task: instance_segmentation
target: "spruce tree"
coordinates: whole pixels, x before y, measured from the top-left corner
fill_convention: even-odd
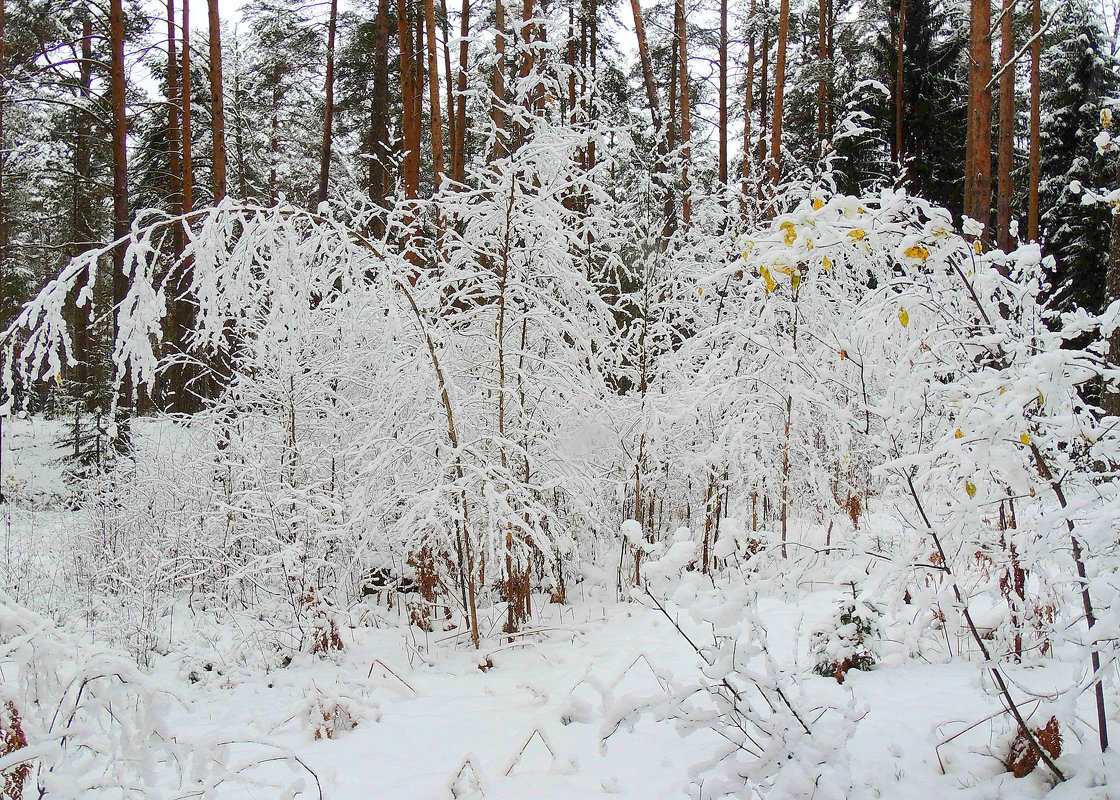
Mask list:
[[[1042,77],[1043,116],[1041,138],[1041,173],[1040,196],[1043,251],[1055,258],[1054,282],[1062,308],[1081,307],[1098,312],[1103,305],[1109,242],[1110,209],[1104,205],[1084,205],[1077,186],[1094,187],[1111,186],[1114,170],[1111,164],[1112,156],[1102,157],[1092,142],[1100,129],[1100,110],[1120,89],[1115,60],[1110,54],[1103,30],[1085,0],[1070,0],[1068,13],[1060,15],[1043,50]]]

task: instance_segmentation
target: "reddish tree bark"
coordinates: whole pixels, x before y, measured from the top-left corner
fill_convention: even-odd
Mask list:
[[[757,0],[751,0],[750,17],[750,30],[748,42],[748,49],[745,84],[744,117],[744,143],[742,167],[742,193],[744,200],[740,211],[745,217],[746,211],[745,197],[749,196],[749,185],[753,146],[752,133],[752,119],[754,111],[754,93],[755,53],[756,39],[754,27],[757,9]]]
[[[181,80],[182,114],[182,212],[187,213],[193,210],[193,187],[194,183],[192,150],[193,140],[191,105],[191,60],[189,2],[184,0],[182,7],[182,55]]]
[[[1001,64],[1002,72],[999,82],[999,127],[997,181],[997,246],[1008,253],[1015,246],[1011,232],[1013,188],[1012,175],[1014,155],[1015,111],[1015,68],[1012,62],[1015,56],[1015,47],[1012,10],[1017,0],[1004,0],[1001,24]]]
[[[221,37],[218,0],[208,0],[209,48],[209,69],[211,96],[212,134],[212,159],[214,202],[219,202],[227,195],[227,163],[225,133],[224,93],[222,69]]]
[[[905,115],[905,47],[906,25],[906,0],[900,0],[896,48],[895,93],[895,121],[894,160],[900,165],[904,165],[905,159],[905,141],[904,137]],[[902,171],[905,175],[905,166]]]
[[[330,0],[325,72],[323,133],[320,160],[320,173],[317,200],[318,204],[326,202],[328,197],[331,159],[332,155],[332,131],[334,108],[335,45],[337,22],[337,0]]]
[[[687,37],[687,22],[685,12],[685,0],[676,0],[676,11],[678,22],[679,63],[678,68],[680,79],[680,117],[682,206],[682,222],[686,230],[690,224],[691,208],[690,168],[691,164],[691,116]]]
[[[128,189],[126,92],[124,58],[125,20],[122,0],[110,0],[109,22],[111,55],[110,68],[110,90],[113,192],[113,239],[121,239],[127,236],[130,230]],[[128,243],[122,241],[115,246],[112,253],[113,271],[113,298],[115,307],[113,336],[115,340],[119,334],[119,309],[125,300],[129,289],[129,279],[125,272],[125,259]],[[118,393],[118,409],[116,419],[119,441],[127,445],[128,435],[127,425],[132,392],[130,379],[126,374]]]
[[[635,33],[637,40],[644,85],[651,113],[652,123],[656,133],[660,133],[662,125],[656,84],[639,0],[630,0],[630,3],[635,25]]]
[[[992,101],[990,83],[992,77],[991,26],[991,0],[971,0],[969,79],[969,87],[964,198],[964,214],[985,225],[982,240],[990,242],[991,202],[991,123]]]
[[[728,180],[729,133],[728,128],[728,34],[728,0],[720,0],[720,32],[718,57],[719,66],[719,149],[718,170],[719,180],[721,187],[726,187]]]
[[[408,8],[408,0],[397,0],[397,18],[400,59],[400,72],[402,105],[402,183],[405,199],[415,200],[419,195],[421,121],[417,113],[416,98],[419,89],[416,85],[412,33]]]
[[[456,112],[456,134],[454,154],[453,179],[459,183],[464,183],[465,177],[466,133],[467,129],[466,108],[467,73],[469,52],[469,44],[467,38],[469,34],[470,6],[469,0],[462,0],[460,15],[460,35],[457,89],[458,93]]]
[[[505,40],[506,35],[504,0],[495,0],[495,20],[496,38],[495,42],[496,60],[491,86],[491,119],[495,131],[493,147],[489,157],[493,159],[502,158],[506,153],[504,138],[505,124]]]
[[[1028,220],[1027,239],[1032,242],[1039,241],[1039,201],[1040,167],[1041,95],[1040,71],[1041,49],[1041,42],[1038,36],[1041,26],[1041,0],[1033,0],[1032,19],[1032,36],[1034,40],[1031,46],[1030,88],[1031,96],[1028,207]]]
[[[789,0],[781,0],[779,14],[779,30],[775,70],[775,80],[773,114],[771,137],[771,186],[776,190],[779,184],[781,169],[781,152],[783,128],[785,81],[789,18]]]

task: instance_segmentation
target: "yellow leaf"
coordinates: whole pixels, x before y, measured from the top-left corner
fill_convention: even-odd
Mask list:
[[[957,429],[954,434],[955,439],[961,439],[964,435],[962,430],[961,429]]]
[[[702,286],[698,288],[698,295],[702,297],[704,291]]]
[[[903,327],[907,327],[909,322],[909,316],[907,312],[904,308],[900,307],[898,314],[899,321]]]
[[[764,265],[760,265],[759,270],[761,277],[763,277],[765,285],[765,289],[767,293],[773,292],[776,287],[776,283],[774,281],[768,268]]]
[[[1041,390],[1037,390],[1037,397],[1039,406],[1044,406],[1044,396]]]
[[[904,251],[904,255],[909,258],[925,263],[930,256],[930,251],[924,246],[919,243],[908,248]]]
[[[814,198],[812,204],[813,210],[818,210],[822,208],[824,204],[823,200],[819,198]]]
[[[858,241],[864,239],[867,235],[865,230],[859,229],[853,229],[847,233],[848,238],[852,239],[854,241]]]
[[[833,266],[833,262],[826,256],[822,259],[822,267],[827,271],[831,271]]]
[[[1031,437],[1026,432],[1020,434],[1020,440],[1023,445],[1029,446],[1031,443]]]
[[[978,239],[973,242],[973,249],[976,254],[983,254],[983,244],[981,240]]]
[[[790,221],[781,222],[780,228],[784,233],[784,241],[786,245],[792,245],[796,242],[797,236],[794,224]]]
[[[967,494],[970,499],[975,497],[977,490],[977,488],[975,484],[969,480],[965,480],[965,489]]]
[[[796,291],[798,288],[801,280],[801,276],[800,272],[794,272],[791,277],[791,285],[793,290]]]

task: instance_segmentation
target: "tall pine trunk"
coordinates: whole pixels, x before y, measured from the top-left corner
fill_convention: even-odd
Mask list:
[[[72,259],[91,247],[94,239],[91,170],[92,161],[91,144],[93,140],[92,122],[93,25],[88,14],[82,21],[81,61],[79,68],[79,90],[83,107],[74,116],[74,181],[71,229],[74,238],[70,252]],[[74,377],[78,389],[84,396],[86,406],[89,411],[97,404],[90,392],[90,362],[92,355],[91,307],[87,306],[75,315],[74,347],[77,364]],[[177,227],[174,233],[177,246],[182,237]],[[171,212],[175,213],[174,197]]]
[[[123,0],[110,0],[109,22],[111,55],[110,68],[110,88],[113,194],[113,239],[125,238],[130,231],[128,185],[126,95],[124,56],[125,24]],[[126,242],[121,241],[112,251],[114,316],[113,339],[117,339],[120,333],[119,314],[129,289],[129,279],[125,272]],[[126,448],[129,438],[128,421],[130,404],[132,399],[131,380],[126,371],[117,396],[117,409],[114,421],[117,427],[118,446]]]
[[[332,130],[334,110],[334,88],[335,46],[337,22],[337,0],[330,0],[325,71],[323,132],[320,159],[320,170],[317,200],[320,204],[326,202],[328,197],[332,148]]]
[[[747,64],[746,68],[744,110],[744,142],[742,164],[742,192],[741,215],[745,217],[747,212],[746,198],[750,195],[749,184],[751,173],[752,151],[753,147],[752,124],[752,119],[754,111],[754,82],[756,47],[755,23],[757,8],[757,0],[751,0],[749,23],[749,31]]]
[[[991,200],[992,99],[990,84],[992,76],[991,25],[991,0],[971,0],[969,86],[964,193],[964,214],[984,225],[983,241],[990,242]]]
[[[688,42],[685,0],[676,0],[676,11],[678,28],[679,62],[678,68],[680,81],[679,97],[680,101],[680,134],[681,150],[682,220],[683,226],[687,230],[690,224],[692,202],[690,169],[691,165],[691,115],[687,41]]]
[[[789,0],[781,0],[779,14],[779,30],[775,70],[775,80],[771,135],[771,187],[776,191],[780,182],[784,107],[785,81],[789,19]]]
[[[397,18],[400,59],[400,72],[402,107],[402,185],[406,201],[418,199],[420,174],[420,147],[421,121],[417,115],[416,97],[420,89],[416,87],[412,32],[407,0],[397,0]]]
[[[635,30],[644,85],[651,114],[652,124],[656,134],[660,134],[662,126],[657,90],[645,29],[644,22],[639,0],[629,0],[634,20]]]
[[[460,15],[460,34],[457,89],[458,93],[456,111],[456,134],[454,142],[452,177],[458,183],[462,184],[465,180],[466,137],[467,129],[466,106],[467,74],[469,51],[470,0],[462,0]]]
[[[378,206],[383,206],[391,189],[389,138],[389,87],[388,64],[389,42],[389,0],[378,0],[378,8],[375,21],[374,64],[370,103],[371,149],[372,157],[369,164],[368,191],[371,200]],[[381,223],[377,222],[376,234],[381,234]]]
[[[495,26],[496,32],[495,43],[496,59],[491,86],[491,118],[494,131],[494,141],[489,157],[493,159],[503,158],[506,153],[504,136],[505,128],[505,40],[506,36],[504,0],[495,0]]]
[[[190,25],[188,0],[182,2],[182,50],[181,71],[182,123],[181,135],[182,139],[182,213],[190,213],[193,209],[193,191],[194,181],[192,152],[193,146],[192,111]]]
[[[828,95],[827,91],[826,68],[828,56],[828,17],[826,0],[818,0],[818,67],[820,71],[817,90],[817,132],[818,144],[823,155],[825,144],[829,134],[827,121]]]
[[[719,157],[718,166],[719,180],[721,189],[727,186],[728,180],[729,133],[728,126],[728,6],[727,0],[720,0],[720,32],[718,57],[719,61]]]
[[[211,97],[212,135],[212,162],[214,202],[218,203],[227,195],[227,164],[225,134],[224,94],[222,68],[221,36],[218,0],[208,0],[209,48],[209,70]]]
[[[1033,0],[1032,17],[1032,34],[1030,80],[1031,103],[1030,118],[1030,138],[1027,239],[1032,242],[1039,241],[1039,189],[1041,174],[1040,163],[1041,113],[1041,88],[1040,77],[1041,41],[1038,35],[1041,27],[1041,0]]]
[[[174,0],[167,0],[167,40],[168,62],[167,67],[168,101],[168,126],[167,133],[169,168],[169,176],[171,185],[170,200],[170,210],[173,215],[182,214],[182,170],[180,158],[179,88],[178,71],[178,61],[176,45]],[[176,255],[181,252],[182,246],[181,228],[176,227],[174,234]],[[83,47],[83,59],[87,58]]]
[[[1014,165],[1015,103],[1015,81],[1016,71],[1012,61],[1015,56],[1015,46],[1013,26],[1013,8],[1017,0],[1004,0],[1001,24],[1001,53],[1000,60],[1002,72],[999,82],[999,109],[997,191],[997,246],[1006,252],[1011,252],[1014,243],[1011,231],[1013,188],[1012,170]]]
[[[905,55],[906,29],[906,0],[900,0],[897,31],[895,81],[894,92],[895,120],[895,137],[893,147],[893,155],[895,161],[900,167],[905,177]]]

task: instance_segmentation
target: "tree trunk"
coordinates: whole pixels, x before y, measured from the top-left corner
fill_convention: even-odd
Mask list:
[[[505,36],[506,38],[504,0],[495,0],[495,23],[496,35],[495,40],[496,62],[492,78],[491,91],[491,118],[494,131],[494,142],[490,155],[490,159],[501,159],[506,153],[504,138],[505,122]]]
[[[906,6],[906,0],[900,0],[896,47],[895,98],[895,129],[894,156],[896,163],[900,166],[905,184],[905,140],[904,136],[905,116],[905,68]]]
[[[728,139],[729,135],[728,126],[728,5],[727,0],[720,0],[720,18],[719,61],[719,151],[718,172],[721,189],[726,187],[728,182]]]
[[[687,39],[687,22],[685,12],[685,0],[676,0],[676,10],[679,27],[678,42],[679,46],[680,106],[680,134],[681,146],[682,220],[685,230],[689,228],[691,213],[690,167],[691,163],[691,115]]]
[[[533,37],[533,27],[532,22],[535,6],[534,0],[523,0],[520,29],[521,33],[521,47],[519,55],[518,84],[521,95],[521,104],[526,111],[530,111],[535,107],[536,87],[528,88],[528,80],[534,69],[535,56],[532,45]],[[516,127],[516,142],[515,147],[520,147],[526,139],[528,133],[523,124],[519,123]]]
[[[746,199],[750,195],[749,186],[753,144],[752,137],[752,118],[754,110],[754,94],[755,50],[756,39],[754,26],[757,8],[757,0],[751,0],[749,23],[750,26],[745,84],[744,117],[744,140],[742,170],[742,190],[743,200],[741,206],[741,215],[745,218],[747,212]]]
[[[762,53],[760,99],[760,122],[758,148],[758,160],[760,165],[765,164],[767,157],[767,131],[769,108],[769,29],[768,22],[769,0],[765,0],[766,4],[765,9],[766,18],[763,25],[762,38]]]
[[[633,16],[644,85],[651,113],[652,122],[655,133],[659,134],[662,126],[657,90],[639,0],[631,0],[631,8]]]
[[[169,176],[171,184],[170,201],[170,210],[173,215],[182,214],[182,170],[180,158],[180,139],[179,116],[178,62],[176,44],[174,0],[167,0],[167,37],[168,59],[167,71],[168,95],[168,135]],[[176,254],[182,251],[181,229],[176,226],[174,233]],[[83,67],[86,57],[84,36],[83,38]]]
[[[787,53],[789,13],[789,0],[781,0],[779,15],[779,34],[775,70],[775,81],[772,130],[771,135],[771,181],[774,191],[778,188],[781,170],[781,155],[784,108],[785,76]]]
[[[213,179],[214,203],[219,203],[227,194],[224,95],[222,68],[221,37],[218,0],[208,0],[209,46],[209,69],[212,111]]]
[[[91,123],[93,48],[92,21],[88,15],[82,21],[81,63],[79,67],[79,89],[84,109],[75,114],[74,145],[74,164],[75,174],[71,226],[74,239],[70,251],[71,259],[92,247],[94,237],[92,212],[91,149],[93,134]],[[84,397],[87,410],[92,410],[95,404],[89,393],[89,362],[92,357],[91,326],[93,299],[91,304],[75,313],[74,352],[77,363],[74,377],[79,391]],[[174,233],[176,247],[182,239],[177,227]],[[174,196],[171,213],[175,213]]]
[[[1041,42],[1038,36],[1041,26],[1041,0],[1033,0],[1032,21],[1032,36],[1030,81],[1031,89],[1029,179],[1028,202],[1028,222],[1027,239],[1032,242],[1039,242],[1039,194],[1040,174],[1041,89],[1040,78]]]
[[[1003,71],[999,81],[999,122],[997,188],[997,246],[1007,253],[1013,249],[1014,242],[1011,232],[1013,187],[1012,174],[1014,155],[1015,111],[1015,68],[1011,63],[1015,56],[1015,47],[1012,10],[1017,0],[1004,0],[1001,27],[1001,67]]]
[[[588,122],[596,117],[595,93],[597,84],[598,23],[598,0],[589,0],[588,6],[589,14],[589,53],[591,88],[588,99],[587,114]],[[588,169],[594,168],[596,161],[596,139],[591,138],[588,143]]]
[[[968,118],[967,127],[964,202],[964,214],[984,225],[984,232],[980,238],[985,242],[990,242],[991,204],[991,92],[989,85],[992,77],[991,26],[991,11],[990,0],[971,0]]]
[[[1106,273],[1105,302],[1110,304],[1120,300],[1120,215],[1115,209],[1111,218],[1109,259]],[[1107,386],[1102,393],[1101,405],[1106,414],[1120,417],[1120,385]],[[1113,367],[1120,368],[1120,328],[1116,328],[1110,336],[1108,361]],[[1120,187],[1120,157],[1117,162],[1116,184]]]
[[[456,112],[456,135],[453,179],[460,184],[465,181],[465,164],[467,135],[466,94],[468,83],[467,74],[469,54],[469,46],[470,0],[462,0],[460,15],[460,33],[457,89],[458,93]]]
[[[457,144],[457,122],[454,95],[455,80],[452,68],[451,53],[450,49],[449,14],[446,0],[440,0],[440,19],[443,49],[444,73],[446,77],[446,116],[447,134],[446,147],[450,152],[445,155],[447,165],[445,174],[450,174],[454,179],[455,167],[455,152]]]
[[[817,90],[817,130],[818,144],[823,155],[826,141],[828,137],[827,113],[828,101],[826,74],[826,67],[828,56],[827,38],[828,34],[828,24],[826,0],[818,0],[818,64],[820,71]]]
[[[430,131],[433,167],[433,191],[437,193],[441,187],[444,171],[444,159],[441,104],[438,65],[438,44],[436,36],[436,26],[434,0],[425,0],[425,23],[427,43]]]
[[[193,189],[194,181],[192,152],[193,140],[192,119],[191,60],[189,2],[185,0],[182,4],[182,62],[181,73],[182,119],[182,211],[185,215],[193,210]]]
[[[331,158],[332,154],[332,129],[334,109],[334,81],[335,47],[337,20],[337,0],[330,0],[325,71],[325,86],[324,91],[325,99],[319,182],[317,200],[319,204],[326,202],[328,197]]]
[[[391,189],[390,160],[388,122],[389,109],[388,68],[389,36],[389,0],[379,0],[375,24],[374,69],[371,91],[371,159],[369,169],[369,196],[376,205],[383,206]]]
[[[111,53],[110,76],[110,95],[113,167],[113,239],[125,238],[130,231],[128,187],[126,95],[124,57],[125,24],[123,0],[110,0],[109,20]],[[129,290],[129,280],[125,272],[126,242],[121,242],[113,248],[113,298],[115,307],[113,335],[114,341],[120,334],[119,312]],[[117,409],[114,419],[118,429],[119,446],[127,446],[129,407],[132,397],[131,382],[126,370],[117,397]]]
[[[408,0],[397,0],[397,18],[400,59],[400,72],[402,107],[402,185],[406,201],[418,199],[420,172],[420,144],[421,122],[418,118],[416,104],[416,96],[419,90],[415,82],[415,75],[412,30],[410,24],[408,9]]]

